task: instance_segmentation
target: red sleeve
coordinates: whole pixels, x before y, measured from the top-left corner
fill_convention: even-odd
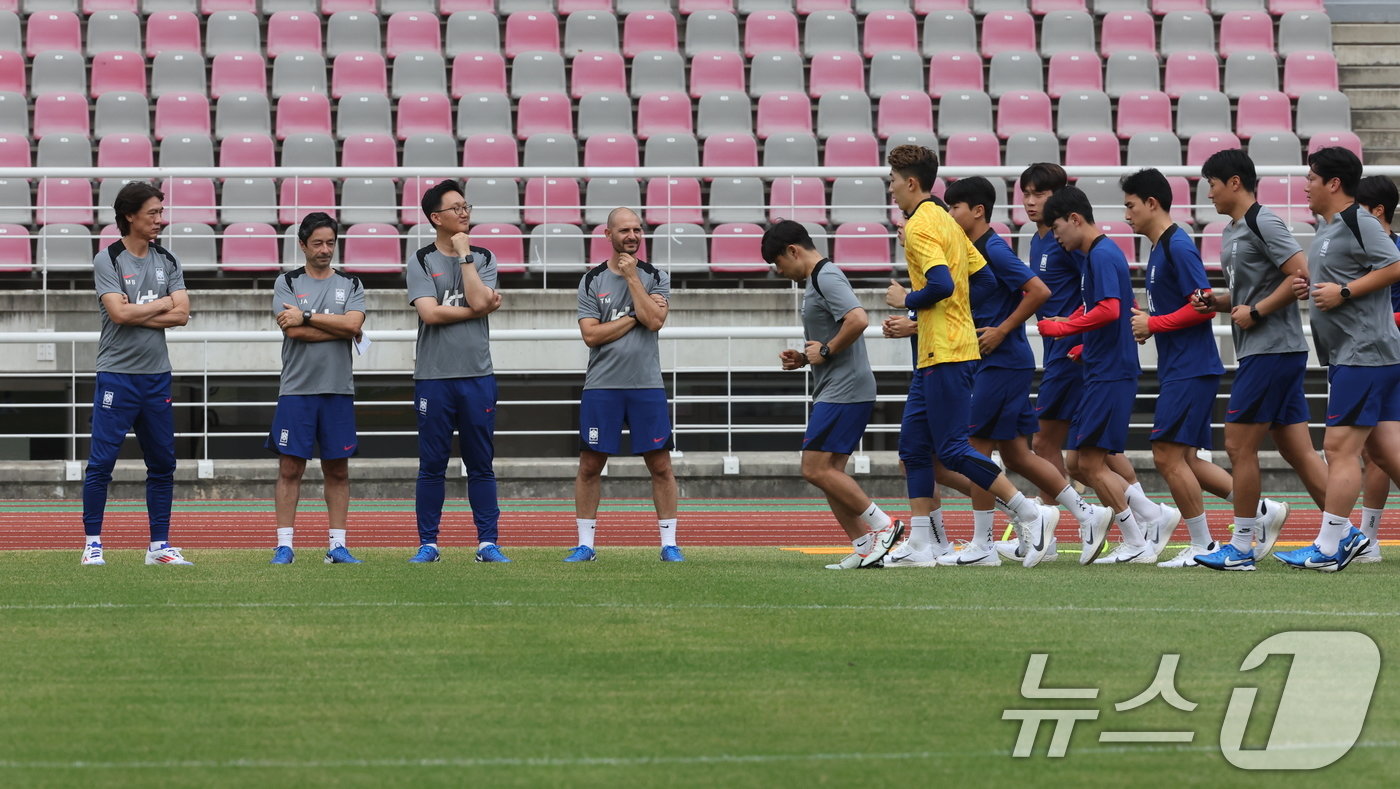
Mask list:
[[[1400,312],[1396,312],[1398,313],[1394,313],[1395,320],[1398,327],[1400,327]]]
[[[1198,313],[1193,306],[1189,303],[1176,311],[1165,315],[1148,317],[1148,330],[1152,333],[1166,333],[1184,329],[1211,321],[1214,317],[1214,313]]]
[[[1094,330],[1109,324],[1120,317],[1120,303],[1118,299],[1105,299],[1086,312],[1081,308],[1066,321],[1040,321],[1037,325],[1038,330],[1042,336],[1055,337],[1062,337]]]
[[[1075,362],[1082,362],[1083,346],[1082,344],[1073,347],[1067,354],[1068,358]]]

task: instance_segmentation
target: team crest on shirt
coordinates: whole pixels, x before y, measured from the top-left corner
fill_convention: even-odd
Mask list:
[[[1323,243],[1320,248],[1319,252],[1319,256],[1326,256],[1330,245],[1330,239],[1324,239]]]
[[[102,407],[109,410],[112,406],[114,401],[114,392],[110,390],[106,390],[103,394],[102,403]]]
[[[335,288],[335,294],[334,298],[337,303],[344,303],[346,300],[346,292],[344,288]]]
[[[289,429],[281,429],[278,444],[283,447],[287,446],[289,442]]]
[[[157,282],[163,284],[166,282],[166,275],[164,269],[157,269],[155,273]]]

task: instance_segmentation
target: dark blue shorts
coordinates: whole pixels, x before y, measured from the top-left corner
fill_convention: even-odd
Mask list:
[[[353,395],[340,394],[318,394],[314,395],[287,395],[279,397],[270,433],[264,447],[275,453],[302,458],[340,459],[357,455],[357,436],[355,423]]]
[[[1115,453],[1123,452],[1126,447],[1128,430],[1137,390],[1137,379],[1085,382],[1079,413],[1072,422],[1068,442],[1069,448],[1096,447]]]
[[[1211,420],[1216,396],[1219,391],[1220,375],[1209,375],[1176,380],[1162,383],[1157,401],[1151,440],[1177,443],[1208,450],[1212,448]]]
[[[1357,426],[1372,427],[1382,421],[1400,421],[1400,365],[1369,367],[1334,365],[1328,369],[1329,393],[1326,426]]]
[[[1035,405],[1035,417],[1041,420],[1052,420],[1073,421],[1080,407],[1084,390],[1084,372],[1082,364],[1067,360],[1061,360],[1047,365],[1041,379]]]
[[[901,427],[898,442],[898,451],[900,460],[910,467],[932,467],[934,453],[931,432],[929,427],[921,382],[922,376],[916,371],[912,380],[903,411]]]
[[[1015,439],[1038,432],[1038,423],[1029,401],[1034,369],[982,368],[975,373],[971,408],[970,429],[972,437],[999,441]]]
[[[1267,423],[1277,426],[1308,422],[1309,415],[1304,390],[1304,379],[1307,362],[1306,351],[1281,354],[1256,354],[1239,360],[1236,374],[1231,386],[1225,421],[1254,424]]]
[[[809,418],[802,445],[803,451],[825,452],[847,456],[856,450],[868,424],[874,405],[873,401],[860,403],[834,403],[822,402],[814,403]]]
[[[638,455],[658,450],[669,450],[672,445],[672,426],[665,389],[588,389],[583,392],[580,404],[580,440],[582,449],[612,455],[621,454],[623,424],[630,429],[631,454]]]

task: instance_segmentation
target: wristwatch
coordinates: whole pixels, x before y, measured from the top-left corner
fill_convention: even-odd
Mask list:
[[[303,321],[304,325],[309,325],[311,322],[313,311],[303,311]]]
[[[820,346],[819,352],[820,356],[824,358],[828,358],[831,354],[831,350],[829,346],[825,343]]]
[[[1262,322],[1265,316],[1259,312],[1259,310],[1255,307],[1251,307],[1249,313],[1252,320],[1256,323]]]
[[[1340,289],[1340,295],[1343,300],[1350,300],[1352,297],[1352,292],[1348,286],[1342,286]]]

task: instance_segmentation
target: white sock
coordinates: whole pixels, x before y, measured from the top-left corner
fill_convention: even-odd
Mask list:
[[[912,516],[911,520],[909,537],[910,547],[916,550],[923,550],[931,547],[934,541],[933,536],[932,520],[930,516]]]
[[[1320,531],[1315,543],[1325,553],[1329,554],[1333,553],[1350,526],[1349,518],[1325,512],[1324,511]]]
[[[1162,514],[1161,506],[1147,497],[1139,481],[1127,487],[1127,496],[1129,505],[1137,521],[1144,523],[1155,522],[1161,518]]]
[[[329,548],[332,550],[337,547],[344,547],[346,544],[346,529],[335,529],[329,529]]]
[[[1129,509],[1117,514],[1115,520],[1119,528],[1123,543],[1131,548],[1142,548],[1146,546],[1144,531],[1137,521],[1130,507]]]
[[[293,547],[293,542],[294,528],[290,527],[284,528],[279,527],[276,531],[277,537],[277,547]]]
[[[85,535],[83,545],[84,548],[88,547],[91,545],[96,545],[101,546],[101,540],[100,535]]]
[[[1191,544],[1204,547],[1209,545],[1211,541],[1211,536],[1206,514],[1202,514],[1193,518],[1186,519],[1186,524],[1189,530],[1190,540]]]
[[[948,546],[948,541],[944,524],[944,513],[941,506],[931,511],[930,517],[933,539],[933,544],[936,550]]]
[[[874,537],[873,532],[868,532],[852,542],[855,553],[862,555],[868,554],[873,545]]]
[[[596,519],[584,519],[578,518],[576,522],[578,533],[578,544],[590,548],[594,547],[595,532],[597,523]]]
[[[153,541],[149,543],[149,550],[154,551],[159,550],[164,547],[167,543],[163,542]]]
[[[1015,514],[1017,521],[1023,525],[1031,525],[1039,516],[1039,507],[1035,502],[1025,497],[1019,490],[1006,504],[1007,508]]]
[[[1241,551],[1248,551],[1252,549],[1254,534],[1257,529],[1257,518],[1245,518],[1235,517],[1235,530],[1230,542],[1236,548]]]
[[[673,547],[677,546],[676,537],[677,518],[661,519],[657,521],[659,530],[661,547]]]
[[[1088,522],[1093,514],[1093,508],[1071,485],[1067,485],[1056,496],[1056,501],[1073,515],[1082,524]]]
[[[1376,542],[1378,535],[1378,529],[1384,509],[1363,507],[1363,513],[1361,529],[1365,535],[1372,543]]]
[[[861,521],[872,531],[877,531],[887,528],[891,523],[891,518],[879,508],[876,504],[872,502],[868,509],[859,516]]]
[[[973,536],[971,544],[979,548],[990,548],[992,540],[995,517],[995,510],[973,510],[974,525]]]

